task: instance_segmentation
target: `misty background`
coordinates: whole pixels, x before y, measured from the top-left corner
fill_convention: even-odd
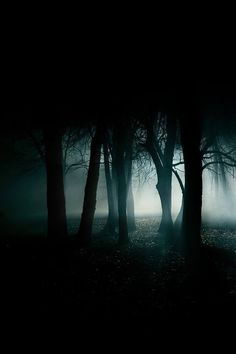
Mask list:
[[[28,169],[27,162],[22,169],[22,164],[21,157],[13,156],[9,154],[1,161],[2,167],[2,172],[0,176],[0,216],[2,220],[2,224],[5,225],[8,233],[21,233],[23,231],[29,234],[33,231],[35,235],[45,233],[47,228],[46,217],[46,175],[44,165],[41,163]],[[231,224],[235,224],[236,208],[236,179],[232,175],[227,175],[226,190],[225,185],[216,179],[214,173],[204,170],[203,177],[203,222],[213,223],[217,225],[226,223]],[[155,173],[152,173],[144,180],[137,175],[134,170],[133,181],[133,189],[135,205],[135,216],[150,215],[158,217],[161,213],[160,200],[156,188],[157,179]],[[82,168],[77,170],[69,172],[65,178],[65,183],[66,205],[69,227],[70,231],[70,221],[73,220],[79,225],[79,220],[82,210],[84,193],[84,189],[86,181],[87,170]],[[97,198],[96,217],[106,216],[108,211],[106,185],[104,167],[101,163]],[[172,203],[172,210],[174,219],[180,211],[182,195],[179,185],[173,174]],[[184,174],[180,172],[182,179]]]

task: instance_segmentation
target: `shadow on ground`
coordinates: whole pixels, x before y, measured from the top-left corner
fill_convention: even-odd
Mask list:
[[[1,317],[6,329],[21,326],[23,318],[27,322],[30,329],[38,327],[43,331],[57,328],[58,333],[68,330],[80,337],[99,335],[100,339],[105,335],[109,337],[152,338],[162,332],[190,330],[192,325],[201,324],[201,332],[209,331],[209,328],[225,328],[236,316],[236,231],[210,227],[203,228],[205,262],[200,272],[190,272],[186,267],[183,259],[179,253],[167,247],[164,240],[157,234],[158,220],[154,218],[138,218],[137,231],[130,234],[131,242],[129,246],[122,248],[118,247],[116,238],[97,232],[102,228],[104,220],[97,220],[96,232],[91,247],[77,249],[72,238],[61,246],[51,247],[43,238],[20,238],[2,239],[1,246]]]

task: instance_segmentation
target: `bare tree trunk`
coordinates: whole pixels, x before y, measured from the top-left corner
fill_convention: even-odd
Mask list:
[[[83,208],[80,225],[78,233],[78,239],[81,244],[87,244],[91,241],[92,228],[96,206],[96,199],[98,182],[99,178],[100,160],[101,156],[102,134],[101,128],[97,127],[94,137],[92,139],[90,151],[90,160],[85,189]]]
[[[48,127],[43,130],[45,146],[46,175],[47,177],[47,198],[48,220],[48,237],[52,239],[64,238],[67,234],[67,222],[66,218],[65,197],[64,191],[63,170],[62,143],[62,133],[53,127]]]
[[[107,190],[108,208],[108,216],[106,224],[104,228],[104,231],[106,231],[110,233],[114,233],[115,231],[116,224],[115,215],[115,209],[113,191],[112,180],[110,167],[109,158],[109,154],[108,147],[106,142],[104,142],[103,145],[104,157],[105,173]]]
[[[181,233],[183,217],[184,198],[185,189],[184,186],[183,182],[178,172],[173,168],[172,167],[172,171],[176,177],[180,187],[182,194],[181,207],[177,216],[174,223],[174,230],[175,234],[176,244],[178,247],[181,247]]]
[[[125,163],[126,167],[127,185],[127,213],[128,227],[129,231],[135,231],[136,229],[135,219],[134,204],[134,200],[132,184],[132,139],[131,137],[127,143],[126,156]]]
[[[192,122],[189,116],[181,119],[180,120],[181,139],[185,165],[185,192],[184,197],[183,220],[182,233],[183,235],[184,249],[187,259],[194,262],[199,259],[201,248],[201,218],[202,196],[202,162],[200,149],[201,133],[201,126],[200,117],[196,116],[192,117]]]
[[[112,161],[112,186],[114,202],[114,207],[115,223],[115,227],[118,227],[118,201],[117,186],[118,184],[117,179],[116,164],[115,152],[115,148],[113,148]]]
[[[164,223],[164,230],[166,227],[166,233],[170,240],[173,240],[173,232],[172,207],[172,166],[175,146],[176,140],[177,126],[177,122],[176,118],[172,116],[168,116],[167,119],[166,131],[167,137],[166,143],[164,151],[163,171],[160,175],[160,186],[161,192],[159,191],[161,199],[163,210],[163,220],[159,228],[163,228]]]
[[[118,205],[119,229],[119,244],[127,244],[129,241],[128,233],[127,212],[127,190],[125,170],[125,161],[124,157],[125,151],[125,137],[124,139],[125,133],[124,126],[121,124],[115,126],[114,133],[115,155],[115,162],[117,178],[117,183]]]
[[[132,180],[131,179],[128,185],[127,203],[127,209],[128,227],[129,231],[135,231],[136,229],[135,217],[134,200],[132,184]]]
[[[164,152],[162,152],[153,130],[153,122],[147,126],[147,130],[148,136],[146,145],[147,149],[151,156],[155,166],[158,180],[156,187],[160,197],[162,209],[162,216],[160,225],[159,232],[165,234],[171,242],[173,238],[173,223],[171,210],[172,200],[172,165],[175,145],[177,128],[177,123],[175,117],[167,117],[166,133],[167,137]]]
[[[172,182],[172,172],[164,173],[166,171],[161,171],[163,172],[159,174],[158,182],[156,187],[160,197],[162,209],[162,216],[160,225],[159,230],[159,232],[164,234],[170,238],[173,236],[173,224],[171,212],[171,200],[172,186],[171,188]]]

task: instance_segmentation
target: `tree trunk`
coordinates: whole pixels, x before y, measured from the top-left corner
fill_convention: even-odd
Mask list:
[[[181,247],[181,235],[183,216],[184,197],[185,190],[184,185],[180,176],[178,172],[173,168],[172,167],[172,171],[176,177],[180,187],[182,194],[181,207],[179,212],[175,220],[174,225],[174,230],[175,234],[176,244],[178,247]]]
[[[115,223],[115,227],[118,227],[118,200],[117,187],[118,183],[117,179],[116,164],[115,149],[113,146],[112,163],[112,186],[114,202],[114,207]]]
[[[193,121],[188,117],[180,119],[181,140],[182,144],[185,166],[185,192],[184,197],[183,220],[182,232],[183,238],[185,255],[189,261],[194,262],[199,259],[201,248],[201,218],[202,196],[202,162],[200,149],[201,133],[201,125],[200,118],[196,114]]]
[[[80,225],[78,233],[78,239],[81,244],[87,244],[91,241],[92,228],[96,206],[96,199],[98,182],[99,178],[100,160],[101,156],[102,134],[101,128],[97,127],[94,137],[92,139],[90,151],[90,160],[85,189],[83,208]]]
[[[169,239],[169,240],[173,241],[173,232],[172,207],[172,166],[175,146],[176,140],[177,127],[177,123],[176,118],[172,116],[168,116],[166,124],[166,131],[167,137],[164,151],[163,170],[160,174],[160,178],[158,182],[160,198],[161,198],[162,210],[163,210],[162,219],[160,226],[160,232],[164,231]]]
[[[43,130],[45,146],[46,175],[47,177],[47,198],[48,220],[48,237],[51,239],[56,239],[65,237],[67,234],[67,224],[66,215],[65,200],[63,175],[64,175],[63,169],[62,146],[62,133],[51,127],[48,127]]]
[[[131,137],[127,143],[126,156],[125,163],[126,167],[127,185],[127,213],[128,227],[129,231],[135,231],[136,229],[135,219],[134,204],[134,200],[132,184],[132,139]]]
[[[173,224],[171,212],[172,198],[172,166],[175,144],[176,139],[177,125],[175,117],[167,117],[166,132],[167,137],[166,140],[164,152],[162,152],[161,148],[153,130],[153,123],[147,126],[147,132],[148,134],[146,147],[151,156],[155,166],[158,180],[156,187],[160,197],[162,209],[162,216],[160,225],[159,232],[165,234],[172,243],[173,235]]]
[[[127,202],[127,211],[128,227],[129,231],[135,231],[136,229],[135,217],[134,206],[134,200],[132,184],[132,180],[131,179],[128,185]]]
[[[161,171],[163,172],[159,173],[157,186],[156,187],[160,197],[162,209],[162,216],[160,225],[159,230],[159,232],[164,234],[169,238],[171,239],[173,235],[173,224],[171,212],[171,204],[172,200],[171,196],[172,190],[171,184],[172,186],[172,172],[168,171]]]
[[[129,242],[128,231],[127,214],[126,210],[127,206],[127,190],[125,170],[125,161],[124,157],[125,149],[125,137],[124,139],[125,132],[124,128],[121,123],[119,126],[117,125],[114,130],[115,157],[115,161],[117,180],[117,184],[118,206],[118,215],[119,221],[118,219],[119,231],[119,244],[126,244]]]
[[[115,216],[115,209],[113,191],[112,180],[110,168],[108,147],[106,142],[104,142],[103,145],[104,156],[105,174],[107,191],[108,209],[108,216],[106,224],[104,228],[105,233],[106,232],[113,233],[115,232],[116,223]]]

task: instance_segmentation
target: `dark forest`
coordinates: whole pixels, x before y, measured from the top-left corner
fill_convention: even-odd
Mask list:
[[[2,124],[0,135],[0,241],[2,320],[11,333],[21,327],[23,318],[27,320],[28,328],[42,337],[56,329],[57,339],[67,331],[79,342],[87,338],[92,341],[96,337],[105,342],[112,338],[118,342],[129,339],[136,342],[141,338],[158,342],[162,333],[169,334],[179,332],[186,336],[197,323],[203,337],[213,328],[218,330],[235,320],[236,310],[236,85],[199,80],[191,84],[191,89],[180,89],[178,85],[161,85],[154,91],[99,92],[85,91],[69,104],[48,102],[26,103],[4,103],[1,108]]]

